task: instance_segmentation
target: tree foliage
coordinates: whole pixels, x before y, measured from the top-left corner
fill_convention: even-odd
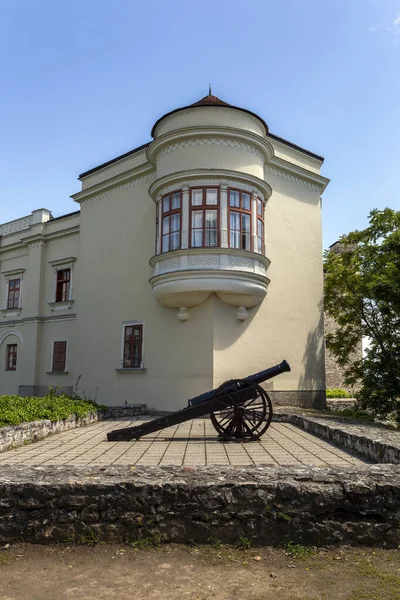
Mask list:
[[[400,424],[400,212],[387,208],[381,211],[376,209],[369,213],[369,226],[361,231],[355,231],[341,237],[339,241],[339,252],[329,251],[325,253],[324,263],[325,273],[325,310],[337,323],[337,329],[327,336],[327,344],[339,364],[345,368],[346,383],[359,386],[357,396],[362,408],[370,410],[377,418],[386,418],[391,412]],[[359,357],[354,360],[354,354],[362,338],[368,338],[369,343],[363,358]]]

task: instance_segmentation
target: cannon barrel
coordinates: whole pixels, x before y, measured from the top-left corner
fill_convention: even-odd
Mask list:
[[[284,372],[288,372],[291,370],[289,365],[287,361],[283,360],[282,362],[274,366],[249,376],[243,379],[244,382],[260,384]],[[216,391],[217,390],[212,390],[207,392],[188,400],[188,407],[198,406],[199,405],[208,402],[212,398]],[[229,383],[226,388],[226,392],[231,391],[236,388],[229,389]]]

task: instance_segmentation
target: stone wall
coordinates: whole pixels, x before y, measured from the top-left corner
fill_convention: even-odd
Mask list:
[[[309,545],[368,544],[395,547],[400,543],[400,475],[397,466],[377,465],[363,469],[277,468],[255,467],[251,468],[229,467],[220,468],[142,467],[73,468],[65,467],[3,467],[0,471],[0,543],[22,541],[40,543],[86,543],[97,540],[131,542],[135,540],[207,543],[212,536],[224,543],[235,543],[241,537],[247,537],[253,545],[282,545],[289,541]]]
[[[4,427],[0,428],[0,453],[10,449],[15,448],[29,442],[34,442],[45,438],[49,435],[93,423],[104,417],[101,413],[93,412],[82,418],[73,416],[68,419],[56,421],[45,420],[23,423],[16,425]]]

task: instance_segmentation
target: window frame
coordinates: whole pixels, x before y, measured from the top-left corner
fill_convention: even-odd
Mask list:
[[[50,373],[68,373],[68,340],[64,339],[54,339],[52,341],[51,364],[50,369]],[[65,355],[64,368],[63,370],[59,369],[54,370],[54,360],[55,348],[55,344],[59,344],[57,343],[65,343]]]
[[[120,367],[119,371],[141,371],[145,370],[144,363],[144,345],[145,325],[143,320],[133,320],[131,321],[123,322],[121,332],[121,346]],[[128,327],[141,327],[141,344],[140,365],[133,367],[125,365],[125,332]]]
[[[71,300],[71,269],[69,266],[64,268],[58,268],[56,272],[55,294],[55,298],[54,302],[58,304],[58,303],[67,302]],[[63,272],[68,272],[68,279],[59,279],[59,274]],[[66,298],[63,297],[63,284],[67,283]],[[60,285],[61,296],[59,299],[59,286]]]
[[[188,247],[192,249],[209,248],[221,248],[221,234],[220,227],[221,215],[220,186],[208,185],[203,186],[194,186],[189,188],[189,242]],[[205,210],[215,210],[217,213],[217,243],[215,246],[205,245],[206,229]],[[192,224],[192,213],[197,211],[202,212],[202,217],[203,221],[202,226],[202,246],[194,246],[192,243],[192,233],[193,229]],[[217,190],[217,204],[206,204],[206,193],[207,189],[213,190]],[[197,190],[202,190],[203,194],[203,203],[200,205],[192,205],[192,193]]]
[[[253,226],[252,219],[253,221],[252,200],[252,193],[248,191],[237,188],[232,187],[228,187],[227,192],[228,224],[227,222],[228,236],[228,247],[238,250],[253,251]],[[231,246],[231,222],[230,218],[231,212],[235,212],[240,214],[240,227],[239,232],[240,238],[240,244],[242,239],[242,215],[245,214],[250,217],[250,224],[249,239],[250,241],[249,248],[245,248],[233,246]],[[239,193],[239,207],[231,207],[230,202],[230,191]],[[248,210],[242,208],[242,197],[244,193],[250,197],[250,209]]]
[[[160,201],[161,203],[161,223],[159,223],[160,231],[160,254],[165,254],[169,252],[173,252],[181,249],[182,243],[182,208],[183,196],[182,189],[177,189],[179,190],[174,190],[167,193],[162,196]],[[177,231],[171,232],[171,217],[175,214],[179,214],[180,219],[179,228],[179,242],[178,247],[173,250],[171,248],[171,234]],[[163,249],[164,229],[164,218],[169,217],[170,220],[169,231],[166,235],[169,241],[168,250],[164,251]],[[175,194],[179,194],[180,198],[180,205],[178,209],[172,209],[172,196]],[[164,205],[164,199],[168,197],[170,198],[170,209],[164,213],[163,209]],[[156,238],[157,241],[157,235]]]
[[[6,347],[6,356],[5,371],[16,371],[17,365],[17,358],[18,352],[17,348],[18,346],[17,342],[12,344],[7,344]],[[14,361],[12,367],[11,365],[11,369],[9,365],[11,356],[12,357],[14,357]],[[10,349],[15,348],[14,352]]]
[[[16,309],[20,308],[21,288],[21,277],[15,277],[11,278],[11,276],[8,280],[7,293],[7,300],[6,309],[9,310]],[[18,290],[18,297],[16,305],[15,302],[15,295],[13,297],[12,301],[12,305],[10,305],[10,297],[11,293],[15,294],[15,290]],[[10,283],[15,282],[18,281],[18,288],[14,287],[12,292],[11,292]]]
[[[265,255],[265,229],[264,212],[265,208],[264,203],[262,199],[256,196],[256,218],[257,232],[256,230],[257,248],[254,250],[260,254]],[[262,238],[258,234],[258,225],[259,221],[262,225]],[[261,214],[258,212],[259,202],[261,205]],[[261,239],[261,249],[259,249],[259,242]]]

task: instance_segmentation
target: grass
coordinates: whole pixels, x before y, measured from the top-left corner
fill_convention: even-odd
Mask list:
[[[350,393],[349,394],[346,390],[339,388],[331,388],[326,390],[326,397],[329,398],[350,398],[352,397]]]
[[[0,427],[14,425],[18,425],[21,423],[48,419],[52,421],[64,420],[72,416],[80,417],[84,417],[92,412],[105,409],[106,408],[92,401],[73,398],[64,394],[56,395],[51,390],[49,394],[43,397],[29,397],[25,398],[15,395],[10,395],[0,396]]]
[[[284,551],[286,555],[295,558],[307,558],[311,556],[316,554],[316,549],[312,547],[308,547],[298,544],[294,543],[290,541],[284,546]]]

